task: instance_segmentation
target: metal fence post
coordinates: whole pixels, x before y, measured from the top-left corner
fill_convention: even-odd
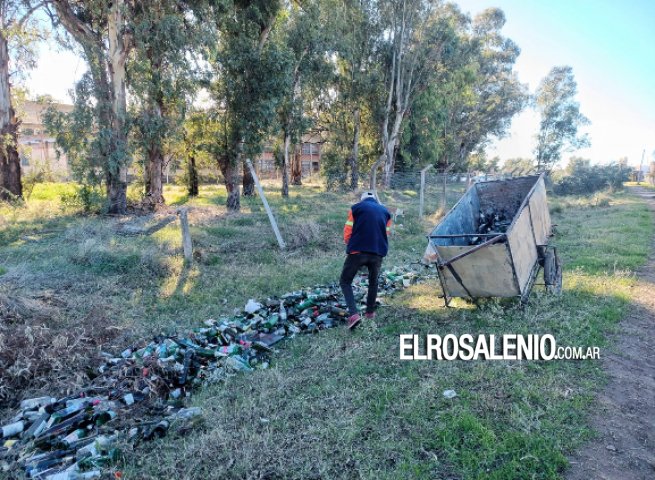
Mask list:
[[[445,168],[442,175],[443,175],[442,180],[442,190],[441,207],[444,213],[447,211],[447,169]]]
[[[433,165],[428,165],[420,171],[420,184],[419,207],[419,219],[423,219],[424,209],[424,204],[425,182],[426,174],[427,170],[431,168]]]

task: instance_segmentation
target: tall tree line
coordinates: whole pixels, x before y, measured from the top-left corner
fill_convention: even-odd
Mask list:
[[[253,194],[253,182],[243,162],[261,153],[266,143],[273,143],[282,172],[281,193],[288,196],[289,185],[301,183],[302,167],[295,147],[308,132],[320,132],[324,139],[324,172],[344,188],[356,189],[380,169],[384,184],[389,185],[395,171],[432,164],[444,169],[465,169],[492,138],[505,136],[512,117],[525,106],[529,96],[513,70],[520,48],[501,33],[506,18],[499,9],[488,9],[471,19],[454,4],[435,0],[116,0],[25,0],[20,8],[24,15],[41,8],[50,18],[61,42],[84,56],[89,69],[74,89],[74,111],[68,115],[49,108],[45,121],[79,181],[105,185],[109,213],[126,212],[128,179],[135,171],[142,175],[143,205],[152,209],[165,202],[162,184],[162,170],[171,157],[182,163],[192,196],[198,192],[198,167],[219,171],[227,192],[227,208],[239,211],[241,195]],[[0,107],[4,94],[0,68]],[[0,67],[2,60],[2,28],[0,32]]]

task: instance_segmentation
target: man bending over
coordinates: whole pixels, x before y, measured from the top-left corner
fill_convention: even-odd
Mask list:
[[[371,192],[364,192],[361,196],[361,201],[351,207],[344,229],[344,241],[347,246],[346,251],[347,255],[340,278],[340,286],[343,292],[349,313],[348,328],[352,330],[362,321],[355,302],[352,286],[353,279],[360,267],[367,266],[369,282],[365,316],[370,319],[374,319],[378,286],[378,278],[383,258],[388,254],[388,238],[391,222],[391,216],[388,210],[376,200],[375,195]]]

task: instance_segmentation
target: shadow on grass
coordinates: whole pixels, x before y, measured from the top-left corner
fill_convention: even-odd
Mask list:
[[[10,216],[7,216],[7,224],[0,231],[0,248],[17,247],[21,245],[11,245],[19,242],[34,243],[51,238],[63,232],[64,229],[78,218],[76,214],[67,214],[50,218],[41,216],[32,218],[12,220]]]

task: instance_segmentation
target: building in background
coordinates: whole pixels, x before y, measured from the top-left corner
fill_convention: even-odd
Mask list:
[[[42,115],[47,106],[43,103],[32,101],[26,101],[22,106],[21,122],[18,133],[18,140],[22,171],[28,173],[41,170],[50,173],[55,177],[63,179],[68,178],[70,172],[66,155],[57,156],[55,145],[55,139],[47,133],[43,124]],[[73,109],[73,105],[54,103],[54,107],[61,112],[70,113]]]
[[[294,161],[294,156],[299,155],[301,164],[303,177],[310,176],[320,171],[321,156],[324,139],[319,133],[311,133],[303,135],[301,143],[291,147],[290,157],[291,155],[290,164]],[[280,173],[275,161],[273,147],[272,143],[267,143],[261,155],[253,163],[259,175],[264,178],[276,177]]]
[[[68,179],[70,175],[70,169],[65,155],[57,156],[55,138],[47,134],[42,118],[47,105],[43,103],[34,101],[27,101],[22,105],[21,120],[18,135],[19,151],[23,173],[42,171],[53,176],[58,179]],[[320,170],[322,144],[324,140],[319,133],[305,134],[300,144],[291,147],[291,162],[295,161],[293,156],[298,156],[301,164],[303,177],[310,177]],[[259,174],[263,178],[279,178],[280,170],[276,165],[272,143],[266,143],[263,152],[253,163]],[[172,162],[167,162],[164,173],[166,183],[174,181],[175,176],[182,172],[179,168],[171,167]],[[70,113],[73,109],[73,105],[58,103],[51,103],[59,112]]]

